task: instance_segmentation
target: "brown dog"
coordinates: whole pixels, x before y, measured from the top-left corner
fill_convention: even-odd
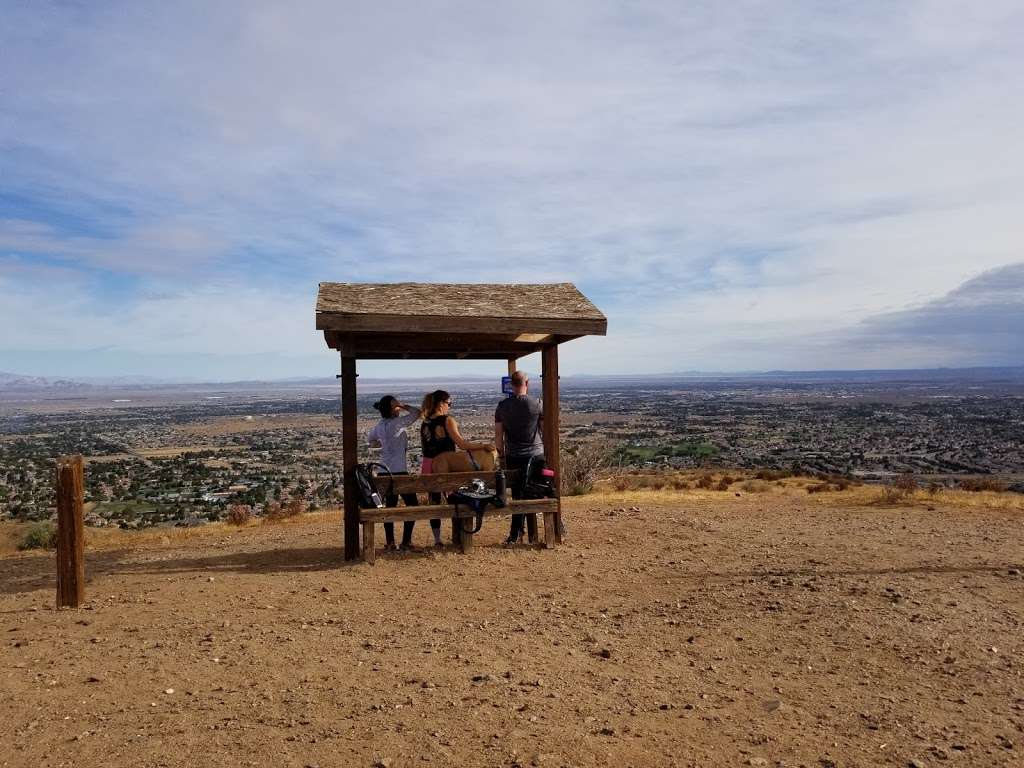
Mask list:
[[[468,452],[462,451],[445,452],[434,457],[432,464],[432,474],[455,472],[494,471],[496,467],[496,451],[489,451],[482,449],[476,449],[471,452],[477,466],[473,465]]]

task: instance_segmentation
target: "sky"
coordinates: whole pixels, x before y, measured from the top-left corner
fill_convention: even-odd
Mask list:
[[[609,318],[609,334],[563,345],[561,370],[570,374],[878,368],[1021,364],[1024,343],[1024,5],[1018,1],[948,2],[560,2],[156,2],[0,0],[0,311],[0,371],[37,375],[231,379],[334,375],[339,362],[313,327],[317,282],[574,282]],[[361,373],[383,376],[489,372],[501,363],[361,363]]]

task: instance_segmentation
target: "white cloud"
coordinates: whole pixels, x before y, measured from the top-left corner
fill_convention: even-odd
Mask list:
[[[0,257],[47,258],[49,265],[140,276],[143,289],[174,298],[128,295],[111,311],[99,292],[84,307],[105,339],[126,349],[204,352],[223,348],[224,333],[250,348],[314,344],[311,294],[319,280],[575,280],[610,314],[612,338],[566,351],[573,364],[628,370],[749,367],[740,340],[755,337],[768,350],[801,333],[834,330],[941,295],[984,270],[1018,261],[1024,188],[1022,12],[1018,2],[825,5],[804,2],[707,4],[647,3],[404,4],[271,3],[16,7],[0,36],[0,189],[34,205],[5,214],[0,196]],[[54,331],[26,325],[11,344],[43,347]],[[259,305],[274,319],[252,333],[233,323]],[[40,295],[56,328],[76,322],[61,303]],[[213,296],[195,287],[203,284],[233,287]],[[767,367],[794,367],[783,357]],[[294,298],[275,303],[280,288]]]

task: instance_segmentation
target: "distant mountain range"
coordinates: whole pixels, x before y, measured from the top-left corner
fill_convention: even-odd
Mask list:
[[[874,370],[706,372],[693,371],[652,374],[595,375],[584,374],[563,377],[563,383],[595,384],[620,382],[639,383],[646,381],[664,383],[672,380],[814,382],[839,382],[862,383],[876,382],[999,381],[1024,381],[1024,366],[1018,367],[996,367]],[[76,379],[40,377],[0,371],[0,392],[72,393],[105,390],[184,390],[192,389],[247,390],[269,389],[274,390],[338,387],[337,379],[324,377],[218,382],[206,382],[198,380],[168,379],[147,376],[91,377]],[[364,388],[379,385],[400,384],[408,386],[419,383],[426,387],[457,384],[492,384],[497,377],[475,375],[471,376],[443,377],[360,379],[360,386]]]

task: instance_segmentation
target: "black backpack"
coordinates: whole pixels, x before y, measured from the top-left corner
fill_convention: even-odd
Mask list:
[[[553,484],[550,478],[544,476],[542,472],[546,465],[544,457],[532,456],[522,471],[519,480],[519,493],[521,499],[532,499],[553,498],[555,494]]]
[[[393,477],[386,465],[378,462],[370,462],[363,464],[357,464],[354,469],[355,483],[360,508],[365,509],[383,508],[385,505],[383,497],[390,494],[393,488]],[[387,474],[388,482],[387,490],[382,495],[378,488],[377,481],[383,474]],[[377,474],[373,474],[376,469]]]

